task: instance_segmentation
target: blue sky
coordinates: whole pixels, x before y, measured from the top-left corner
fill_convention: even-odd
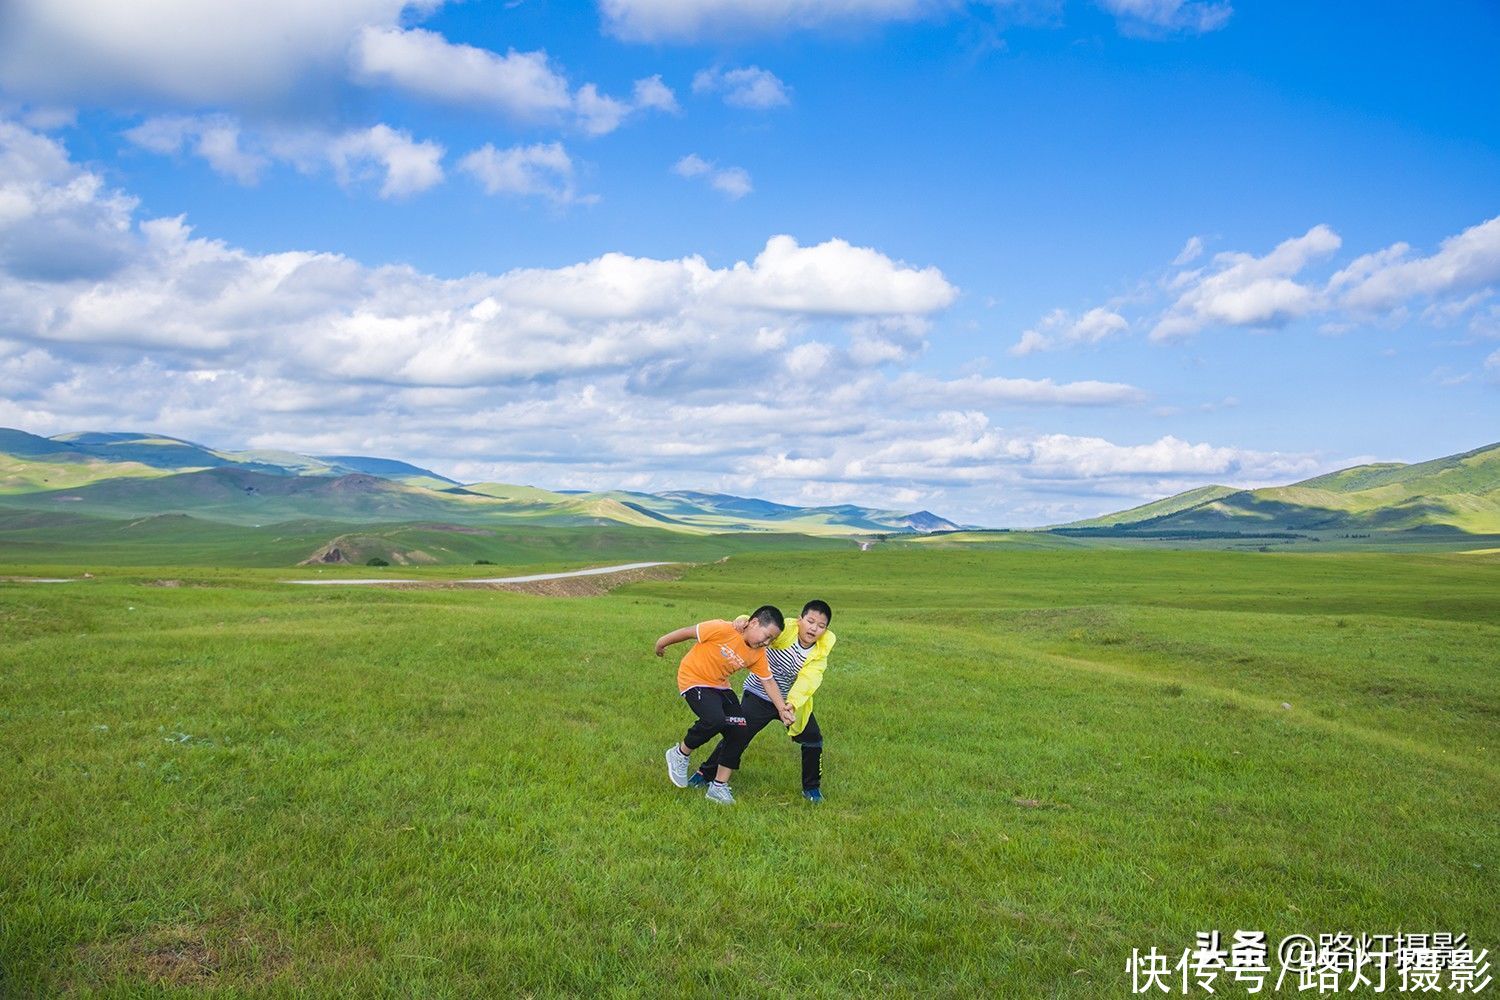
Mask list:
[[[1209,482],[1267,486],[1364,460],[1423,460],[1500,440],[1500,68],[1500,9],[1491,4],[1254,3],[1201,0],[701,0],[603,0],[597,4],[347,0],[245,4],[11,0],[0,20],[0,423],[46,434],[85,429],[153,430],[216,445],[400,457],[458,477],[567,488],[710,489],[803,504],[842,502],[934,511],[975,524],[1022,526],[1089,516]]]

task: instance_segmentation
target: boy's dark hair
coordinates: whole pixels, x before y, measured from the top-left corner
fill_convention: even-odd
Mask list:
[[[764,625],[773,625],[779,629],[784,629],[785,625],[784,615],[777,606],[765,605],[758,608],[750,615],[751,619],[759,622]]]
[[[818,612],[822,614],[830,625],[832,620],[832,611],[830,606],[824,601],[815,599],[807,602],[802,608],[801,615],[804,616],[810,611]]]

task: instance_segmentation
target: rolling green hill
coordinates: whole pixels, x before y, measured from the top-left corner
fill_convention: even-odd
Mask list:
[[[224,451],[161,435],[126,432],[85,432],[45,438],[18,430],[0,429],[0,506],[125,519],[172,513],[233,525],[256,525],[298,519],[367,525],[394,522],[530,524],[558,527],[629,526],[695,535],[743,532],[845,537],[860,534],[949,530],[958,526],[927,511],[907,513],[848,506],[802,508],[728,495],[683,491],[658,495],[627,491],[561,492],[504,483],[459,484],[434,472],[401,461],[363,456],[311,456],[278,450]]]
[[[74,488],[108,479],[171,476],[170,471],[134,462],[116,462],[79,456],[74,461],[57,461],[64,452],[54,452],[33,457],[29,456],[0,453],[0,494],[20,494]]]
[[[454,486],[456,482],[431,471],[400,461],[360,456],[309,456],[282,450],[225,451],[161,434],[126,432],[77,432],[47,438],[10,428],[0,428],[0,456],[38,458],[58,464],[77,463],[89,466],[91,479],[75,473],[74,478],[81,482],[114,477],[110,466],[144,466],[171,471],[197,471],[229,465],[272,475],[337,476],[364,472],[398,482],[428,486]]]
[[[1115,514],[1059,526],[1058,532],[1105,531],[1122,534],[1255,533],[1331,533],[1347,535],[1385,533],[1500,534],[1500,443],[1417,464],[1381,463],[1354,467],[1286,486],[1237,491],[1221,487],[1204,487]]]
[[[1116,513],[1070,523],[1062,527],[1075,528],[1108,527],[1132,524],[1164,517],[1239,492],[1230,487],[1211,485],[1191,490]]]

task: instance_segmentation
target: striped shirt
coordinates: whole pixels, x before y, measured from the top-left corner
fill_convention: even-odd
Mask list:
[[[767,647],[765,651],[767,664],[784,699],[787,695],[812,648],[802,648],[800,641],[794,640],[790,646],[784,649]],[[759,677],[749,674],[744,685],[743,694],[757,696],[768,701],[770,699]]]

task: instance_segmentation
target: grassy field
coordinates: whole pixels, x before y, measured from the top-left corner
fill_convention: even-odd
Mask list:
[[[372,556],[384,557],[398,571],[402,560],[435,561],[457,575],[495,575],[473,567],[477,561],[551,569],[636,561],[710,561],[728,555],[772,549],[853,550],[853,540],[767,533],[700,535],[621,525],[604,527],[513,526],[479,527],[425,522],[378,524],[315,520],[287,522],[256,527],[228,525],[182,515],[161,515],[121,521],[76,514],[0,510],[0,572],[15,566],[52,565],[65,575],[70,568],[109,566],[168,567],[163,572],[172,576],[174,566],[290,567],[315,555],[328,544],[339,543],[359,565],[343,569],[368,576],[364,563]],[[339,567],[323,567],[326,573],[339,572]]]
[[[0,584],[0,996],[765,996],[1128,996],[1125,962],[1133,947],[1179,954],[1200,930],[1288,933],[1453,931],[1500,951],[1496,874],[1500,861],[1500,558],[1494,555],[1285,554],[917,547],[747,554],[595,598],[555,599],[499,591],[294,588],[286,570],[96,569],[96,578],[62,585]],[[667,784],[660,754],[691,718],[675,696],[675,664],[649,655],[658,633],[771,600],[789,607],[812,595],[830,600],[840,641],[817,705],[827,741],[824,806],[810,807],[797,794],[797,753],[771,729],[749,750],[730,810]],[[52,575],[67,567],[7,566],[7,575]]]

